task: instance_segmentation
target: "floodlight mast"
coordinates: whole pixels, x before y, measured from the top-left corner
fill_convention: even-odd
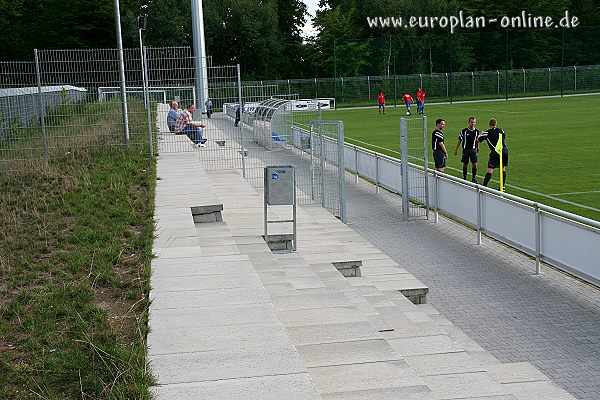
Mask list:
[[[119,0],[114,0],[115,21],[118,51],[119,75],[121,93],[122,99],[121,98],[122,105],[123,123],[124,133],[123,131],[124,139],[124,145],[128,148],[129,140],[129,130],[128,111],[126,94],[124,61],[122,40],[120,16]]]
[[[196,106],[201,116],[205,109],[205,101],[208,97],[207,66],[205,65],[206,57],[203,12],[202,0],[191,0],[192,22],[192,31],[194,51],[195,77],[196,98],[198,103]]]

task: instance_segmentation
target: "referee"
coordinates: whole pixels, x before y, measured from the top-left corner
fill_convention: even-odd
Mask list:
[[[472,182],[477,183],[476,179],[477,171],[478,152],[479,148],[478,144],[479,130],[475,128],[476,122],[476,118],[472,116],[468,120],[468,126],[461,131],[458,137],[458,141],[454,150],[454,155],[457,155],[458,147],[462,144],[462,156],[461,161],[463,164],[463,179],[467,180],[467,173],[469,161],[472,163]]]
[[[494,169],[500,167],[500,157],[495,148],[499,140],[502,140],[503,181],[504,187],[506,184],[506,166],[508,166],[508,149],[506,145],[506,136],[504,131],[497,127],[497,120],[493,117],[489,122],[489,129],[481,133],[478,139],[479,142],[486,141],[490,149],[490,153],[487,172],[484,179],[483,185],[487,186],[492,176]]]
[[[432,134],[432,144],[433,156],[436,170],[443,172],[445,171],[446,161],[448,157],[448,153],[444,144],[443,130],[445,126],[445,119],[436,119],[436,128]]]

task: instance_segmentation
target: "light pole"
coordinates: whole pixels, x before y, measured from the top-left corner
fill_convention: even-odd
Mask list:
[[[120,13],[119,0],[114,0],[115,15],[116,31],[118,50],[119,73],[120,81],[120,87],[122,99],[122,108],[124,131],[124,143],[126,147],[128,147],[129,141],[129,134],[128,111],[126,93],[124,60],[122,40],[120,17]]]
[[[149,100],[148,85],[146,73],[146,61],[144,55],[142,39],[142,31],[146,30],[147,15],[145,14],[138,17],[138,28],[140,51],[140,55],[142,75],[142,82],[144,98],[144,105],[147,110],[149,104]]]

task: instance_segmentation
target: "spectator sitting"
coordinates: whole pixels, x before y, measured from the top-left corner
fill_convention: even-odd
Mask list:
[[[212,102],[208,97],[207,100],[205,102],[206,111],[208,119],[209,117],[210,119],[213,111],[213,106]]]
[[[241,108],[239,104],[237,104],[235,110],[235,122],[234,124],[237,128],[240,121],[240,116]]]
[[[167,119],[167,125],[170,132],[175,132],[175,126],[179,116],[179,106],[178,102],[174,101],[172,102],[171,103],[171,107],[168,112]]]
[[[206,141],[203,137],[201,128],[206,126],[199,121],[193,120],[193,114],[196,110],[195,104],[190,104],[179,116],[176,123],[175,128],[175,134],[186,134],[194,143],[195,147],[205,147],[204,141]]]

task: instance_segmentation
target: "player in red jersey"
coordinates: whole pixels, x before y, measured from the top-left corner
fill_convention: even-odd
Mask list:
[[[416,92],[417,101],[417,105],[418,109],[417,110],[417,114],[422,115],[424,114],[424,105],[426,94],[425,90],[420,87],[419,86],[417,93]]]
[[[384,93],[380,91],[377,97],[378,104],[379,114],[385,114],[385,97]]]
[[[411,111],[410,108],[411,104],[413,101],[413,99],[411,95],[407,93],[405,93],[402,97],[402,99],[405,103],[407,110],[406,116],[407,115],[411,115]]]

